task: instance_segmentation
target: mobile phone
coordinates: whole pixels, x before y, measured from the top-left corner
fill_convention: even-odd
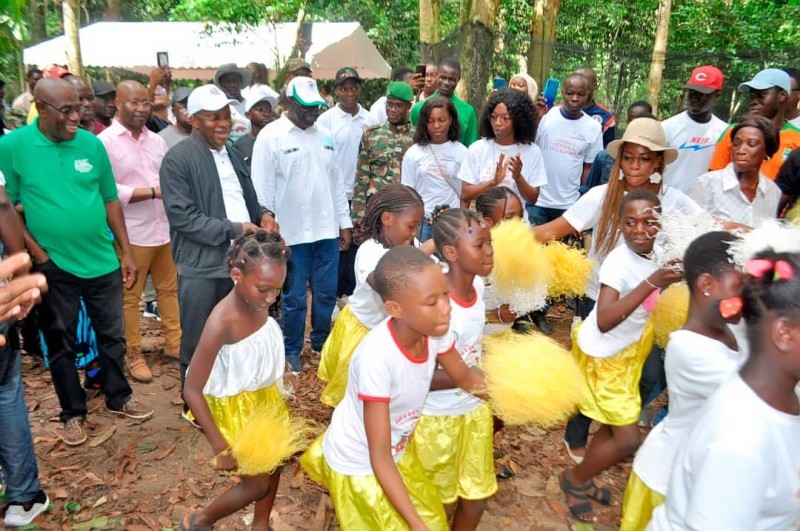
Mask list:
[[[160,67],[165,67],[169,65],[169,63],[168,52],[157,52],[157,65]]]
[[[309,47],[312,43],[312,23],[306,22],[301,25],[301,37]]]
[[[507,84],[506,79],[498,76],[493,79],[493,89],[498,90],[505,87]]]
[[[427,67],[425,64],[417,64],[416,66],[415,73],[416,75],[420,75],[423,77],[427,76],[426,75]]]
[[[548,109],[552,107],[555,101],[560,83],[558,79],[550,77],[546,81],[545,88],[544,86],[543,96],[546,102]]]

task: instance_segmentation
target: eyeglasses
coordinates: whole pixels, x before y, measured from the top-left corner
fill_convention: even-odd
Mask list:
[[[120,100],[125,104],[129,105],[135,108],[140,108],[138,107],[146,108],[150,108],[153,103],[148,100]]]
[[[498,121],[501,123],[506,123],[512,121],[512,117],[511,116],[507,114],[501,115],[490,114],[489,118],[491,122]]]
[[[44,104],[57,112],[62,115],[68,116],[74,113],[80,115],[84,107],[82,104],[74,106],[64,106],[60,108],[53,105],[46,101],[42,100],[36,100],[39,102]]]

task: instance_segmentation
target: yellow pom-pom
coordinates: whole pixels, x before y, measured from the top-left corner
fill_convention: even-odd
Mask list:
[[[544,250],[553,272],[553,277],[548,287],[548,296],[555,298],[562,296],[567,297],[573,297],[585,294],[586,285],[593,269],[593,262],[588,258],[583,250],[568,245],[560,241],[552,241],[545,246]]]
[[[519,334],[514,331],[483,338],[484,353],[483,362],[491,405],[496,415],[509,425],[532,423],[545,427],[550,427],[567,420],[574,413],[581,398],[583,378],[579,367],[569,351],[551,339],[541,334]]]
[[[671,333],[682,328],[686,322],[688,316],[690,296],[688,286],[684,281],[672,285],[662,292],[657,301],[650,319],[653,325],[654,341],[661,348],[665,349]]]
[[[307,437],[311,430],[311,425],[308,420],[273,407],[266,407],[254,413],[246,425],[236,433],[230,445],[230,451],[238,463],[237,474],[246,475],[270,474],[292,456],[308,447]]]
[[[525,222],[519,219],[511,219],[497,225],[492,230],[492,242],[494,250],[494,267],[490,277],[495,300],[510,304],[512,311],[523,313],[540,308],[545,304],[547,286],[554,276],[542,245],[536,241],[530,228]]]

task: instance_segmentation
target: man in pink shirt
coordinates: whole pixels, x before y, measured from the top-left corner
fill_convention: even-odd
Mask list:
[[[177,295],[177,274],[170,247],[169,225],[161,197],[159,173],[162,160],[168,149],[166,142],[156,134],[148,130],[145,125],[152,109],[145,86],[130,80],[119,83],[116,92],[117,114],[111,125],[98,136],[107,150],[114,173],[131,245],[140,274],[133,288],[124,292],[123,300],[127,348],[126,364],[132,376],[138,381],[149,382],[153,376],[141,352],[141,336],[139,328],[139,302],[148,273],[152,276],[162,320],[165,343],[164,353],[171,357],[178,358],[181,335]]]

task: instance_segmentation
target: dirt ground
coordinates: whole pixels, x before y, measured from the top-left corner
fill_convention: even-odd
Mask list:
[[[27,529],[53,530],[127,529],[132,531],[177,529],[178,519],[187,512],[204,505],[237,480],[217,474],[208,463],[213,454],[203,434],[180,419],[179,373],[177,361],[157,354],[162,344],[158,322],[142,318],[144,348],[156,377],[151,384],[132,384],[137,397],[155,408],[154,417],[143,422],[120,418],[107,412],[101,398],[91,399],[88,420],[89,442],[79,448],[66,447],[60,439],[59,405],[49,375],[38,358],[24,356],[25,391],[43,488],[50,496],[52,508]],[[513,478],[499,480],[500,490],[489,502],[480,530],[593,529],[573,522],[558,487],[557,474],[571,463],[562,446],[563,429],[547,431],[531,427],[504,429],[495,438],[496,466],[511,469]],[[275,531],[337,529],[333,509],[323,489],[308,478],[294,461],[285,467],[271,523]],[[307,356],[307,370],[301,375],[299,390],[289,407],[325,425],[332,412],[318,401],[321,385]],[[601,475],[598,482],[611,488],[618,503],[610,507],[596,506],[598,521],[593,528],[599,530],[617,529],[620,513],[619,503],[631,465],[630,460]],[[246,529],[251,512],[242,511],[220,522],[215,529],[226,530]],[[567,344],[571,314],[550,314],[557,339]]]

